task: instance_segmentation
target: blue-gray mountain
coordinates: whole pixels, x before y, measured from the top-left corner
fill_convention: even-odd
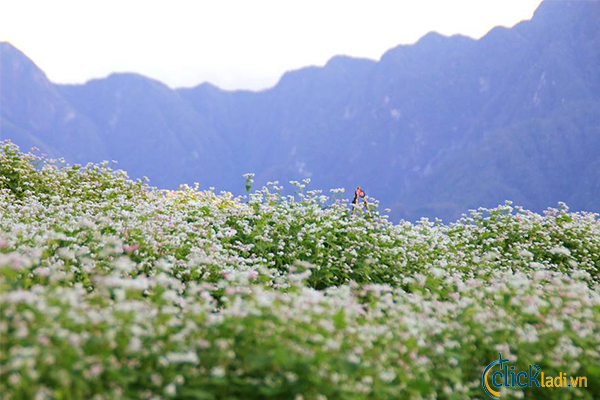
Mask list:
[[[194,182],[238,193],[243,190],[243,172],[256,172],[258,185],[275,180],[285,182],[310,177],[312,188],[361,187],[392,210],[393,218],[417,219],[423,216],[455,219],[470,208],[498,205],[508,199],[536,211],[563,201],[575,209],[600,212],[600,1],[555,1],[545,0],[531,19],[510,29],[495,28],[480,40],[430,33],[414,45],[391,48],[379,62],[336,56],[323,67],[312,67],[286,73],[274,88],[258,92],[223,91],[207,83],[194,88],[173,90],[159,82],[134,74],[116,74],[81,85],[57,85],[50,82],[34,63],[7,42],[0,45],[0,139],[11,139],[25,149],[35,146],[52,156],[62,156],[72,163],[113,159],[134,177],[148,176],[154,185],[165,188]]]

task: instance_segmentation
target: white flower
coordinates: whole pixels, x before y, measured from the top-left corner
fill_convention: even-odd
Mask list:
[[[51,272],[50,268],[46,267],[39,267],[41,268],[37,268],[34,270],[34,274],[41,277],[46,277],[50,276],[52,272]]]
[[[165,357],[168,363],[175,364],[187,363],[198,364],[199,359],[196,353],[191,351],[186,353],[178,352],[171,352],[167,353]]]
[[[519,251],[518,255],[523,258],[530,259],[532,259],[534,256],[534,254],[527,250],[523,249],[524,250]]]
[[[135,353],[140,351],[142,347],[142,343],[140,339],[134,336],[134,337],[131,338],[128,346],[128,350]]]
[[[173,383],[171,383],[165,387],[165,394],[168,396],[175,396],[176,392],[176,385]]]
[[[20,289],[16,291],[10,292],[4,296],[4,300],[8,303],[22,303],[33,304],[37,300],[37,296],[31,292]]]
[[[571,255],[571,251],[567,248],[563,246],[557,246],[550,249],[550,252],[553,254],[559,254],[567,256],[569,256]]]
[[[386,371],[381,371],[379,374],[380,379],[385,382],[391,382],[396,378],[396,374],[395,371],[391,370],[384,370]]]
[[[135,266],[135,264],[127,257],[120,257],[115,263],[115,267],[118,271],[125,272],[129,272],[133,270]]]

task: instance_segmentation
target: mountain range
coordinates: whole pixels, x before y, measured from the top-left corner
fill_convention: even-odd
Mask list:
[[[577,210],[600,212],[600,2],[544,0],[531,18],[510,28],[496,27],[478,41],[461,35],[447,37],[431,32],[412,45],[401,45],[386,52],[379,61],[337,56],[322,67],[309,67],[285,73],[275,87],[261,91],[225,91],[207,83],[192,88],[172,89],[158,81],[133,73],[119,73],[77,85],[53,84],[29,58],[9,43],[0,43],[0,139],[10,139],[26,151],[33,145],[53,157],[62,157],[74,163],[115,159],[132,177],[149,176],[152,185],[171,189],[182,183],[200,182],[201,187],[243,193],[245,172],[255,172],[257,185],[276,180],[286,185],[289,180],[311,179],[310,189],[346,188],[348,197],[357,184],[391,210],[392,219],[416,220],[423,217],[453,220],[471,208],[494,206],[509,200],[537,212],[562,201]]]

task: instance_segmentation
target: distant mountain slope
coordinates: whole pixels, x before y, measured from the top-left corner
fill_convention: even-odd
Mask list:
[[[29,60],[8,44],[1,45],[2,72],[1,135],[27,147],[37,143],[73,161],[109,156],[135,176],[147,175],[159,187],[195,182],[237,192],[243,187],[241,173],[257,172],[257,185],[274,180],[282,182],[310,177],[314,188],[353,187],[359,184],[393,210],[393,218],[417,219],[422,216],[454,219],[470,208],[495,205],[509,199],[537,211],[563,200],[573,208],[600,212],[600,1],[559,1],[545,0],[532,18],[510,29],[497,27],[480,40],[428,34],[415,44],[390,49],[379,62],[336,56],[322,68],[312,67],[286,73],[274,88],[259,92],[238,91],[228,92],[207,84],[188,89],[171,90],[160,83],[135,74],[117,74],[82,85],[52,85]]]
[[[204,185],[217,184],[231,178],[227,174],[229,167],[223,160],[229,159],[227,147],[203,116],[198,114],[186,99],[163,84],[136,74],[114,74],[105,79],[89,81],[86,85],[73,85],[57,86],[61,95],[93,121],[100,131],[112,158],[119,161],[119,166],[136,176],[147,176],[152,178],[153,183],[162,186],[172,186],[180,183],[198,181]]]
[[[84,115],[80,113],[61,96],[56,86],[51,83],[40,69],[19,51],[8,43],[0,43],[0,138],[9,138],[27,149],[34,146],[55,157],[63,156],[74,162],[99,161],[108,157],[104,142],[100,135],[96,126]]]

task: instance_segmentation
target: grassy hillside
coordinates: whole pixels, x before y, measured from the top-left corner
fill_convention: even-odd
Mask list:
[[[346,193],[308,191],[305,183],[296,183],[296,196],[283,196],[277,183],[239,198],[183,186],[179,191],[159,191],[128,179],[125,173],[109,169],[108,164],[69,166],[20,152],[12,143],[0,143],[0,389],[4,399],[460,399],[488,398],[481,386],[482,370],[502,353],[518,371],[537,363],[546,375],[587,376],[588,388],[511,388],[501,393],[506,398],[569,399],[597,399],[600,388],[600,225],[596,214],[572,213],[563,205],[539,215],[508,204],[492,209],[478,209],[450,226],[428,221],[392,224],[374,208],[351,214]]]

